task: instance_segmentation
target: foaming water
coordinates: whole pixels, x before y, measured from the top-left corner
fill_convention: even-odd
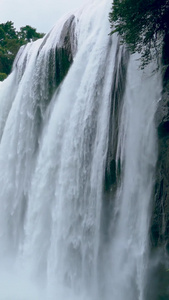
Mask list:
[[[131,58],[128,68],[127,80],[121,119],[118,147],[116,159],[118,164],[119,159],[123,167],[122,178],[118,186],[115,199],[113,217],[111,223],[111,230],[112,236],[109,253],[110,257],[111,265],[108,282],[112,298],[121,300],[127,297],[127,299],[137,299],[141,300],[146,299],[146,291],[148,279],[147,274],[149,267],[149,226],[151,218],[152,190],[154,183],[154,174],[157,156],[156,135],[154,123],[154,116],[158,99],[160,99],[161,89],[161,82],[159,74],[152,75],[153,66],[147,67],[143,73],[140,69],[139,71],[135,56]]]
[[[131,56],[129,63],[122,66],[118,62],[123,61],[126,52],[121,50],[117,36],[109,37],[109,28],[108,15],[112,1],[91,1],[80,10],[63,17],[45,38],[21,48],[15,61],[12,74],[0,85],[0,130],[1,134],[0,155],[0,260],[2,285],[0,289],[0,298],[7,300],[57,300],[94,300],[99,299],[112,300],[145,300],[146,280],[149,258],[149,245],[148,240],[149,222],[151,215],[151,196],[153,185],[153,177],[156,160],[156,140],[153,119],[161,89],[159,74],[152,75],[153,67],[145,72],[138,69],[137,57]],[[114,130],[119,132],[112,144],[117,144],[117,148],[114,165],[120,164],[121,172],[115,191],[105,192],[105,172],[111,127],[109,118],[115,89],[122,99],[120,109],[115,108],[115,113],[119,114],[118,123],[114,123]],[[103,207],[107,200],[107,193],[111,202],[109,213],[105,215]],[[105,231],[102,220],[108,219],[107,242],[103,238]],[[121,87],[116,74],[120,74],[125,93],[120,92]]]

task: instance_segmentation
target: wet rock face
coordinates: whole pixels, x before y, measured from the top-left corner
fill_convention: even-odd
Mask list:
[[[163,77],[163,88],[162,97],[159,103],[157,110],[155,122],[156,122],[158,137],[158,157],[156,173],[155,196],[153,211],[151,230],[151,241],[153,246],[165,246],[168,253],[169,253],[167,245],[169,244],[169,75],[169,66],[168,68],[169,60],[169,35],[166,35],[164,40],[163,57],[162,61],[164,66]]]
[[[106,243],[109,243],[110,233],[110,226],[113,212],[114,202],[113,201],[117,188],[121,178],[121,163],[120,159],[116,159],[118,143],[119,127],[121,120],[121,115],[123,102],[123,98],[125,90],[126,82],[127,68],[129,60],[129,53],[125,47],[121,48],[120,42],[117,48],[114,70],[112,76],[111,99],[109,117],[108,146],[106,161],[104,179],[104,200],[102,204],[102,214],[101,218],[102,234],[102,245],[106,245]]]
[[[127,50],[123,47],[120,53],[120,43],[116,53],[116,62],[113,75],[112,82],[112,88],[111,103],[109,119],[109,140],[105,172],[105,182],[104,186],[105,188],[105,192],[108,193],[116,190],[117,183],[120,179],[121,169],[121,164],[120,160],[116,161],[117,146],[119,130],[119,126],[121,117],[121,110],[123,102],[123,97],[125,89],[126,81],[127,67],[129,59],[129,54]]]
[[[56,46],[49,49],[47,54],[43,58],[41,62],[42,70],[41,67],[38,75],[39,81],[37,88],[37,92],[39,104],[39,108],[40,112],[38,114],[40,119],[43,114],[53,95],[56,90],[64,80],[76,54],[77,42],[75,34],[75,17],[73,14],[64,24],[61,32],[60,39]],[[41,50],[45,44],[48,40],[50,33],[48,34],[44,40],[39,49],[38,56]],[[45,75],[44,72],[43,64],[46,64],[45,71]],[[43,88],[45,84],[45,89]],[[39,79],[42,77],[42,80]],[[43,93],[40,92],[43,90]]]
[[[68,19],[63,26],[61,33],[59,42],[57,43],[56,47],[51,47],[48,51],[48,55],[44,56],[44,60],[49,60],[46,62],[41,61],[41,65],[46,64],[45,78],[46,94],[45,100],[40,98],[40,102],[43,103],[48,104],[51,99],[52,95],[62,82],[64,79],[73,61],[76,51],[77,46],[77,42],[75,32],[75,16],[73,15]],[[50,32],[45,38],[39,49],[38,54],[39,55],[41,50],[48,41],[50,34]],[[40,73],[37,78],[45,75]],[[44,88],[43,87],[39,87],[39,91]],[[44,99],[44,94],[43,97]]]
[[[37,52],[35,65],[33,89],[35,96],[36,94],[37,114],[37,119],[40,123],[45,111],[54,93],[63,81],[73,61],[74,57],[76,53],[77,45],[77,41],[75,31],[75,16],[71,15],[64,24],[61,31],[60,37],[58,43],[53,40],[52,44],[50,41],[50,47],[45,47],[50,37],[50,33],[45,36]],[[18,84],[22,77],[25,71],[30,58],[30,55],[29,55],[31,47],[25,52],[26,46],[22,46],[19,51],[15,60],[13,67],[13,69],[17,68],[17,78]],[[24,59],[21,59],[23,54],[24,54]]]
[[[168,86],[168,91],[169,89],[169,33],[167,34],[166,35],[164,39],[163,55],[162,61],[164,68],[164,78],[163,76],[164,83],[164,87]]]
[[[156,266],[155,274],[155,279],[156,283],[154,287],[155,287],[155,297],[152,298],[156,300],[169,299],[168,281],[169,277],[168,267],[169,247],[169,66],[169,35],[167,35],[164,40],[163,57],[162,61],[163,65],[163,88],[162,97],[160,101],[158,106],[155,120],[157,129],[158,147],[158,158],[156,170],[156,180],[154,192],[153,203],[153,209],[150,232],[151,243],[152,247],[151,257],[156,251],[159,263]],[[160,254],[157,252],[160,251]]]
[[[64,79],[73,61],[76,52],[77,44],[75,33],[75,18],[73,14],[65,23],[62,29],[60,40],[55,49],[51,48],[50,51],[49,58],[49,62],[48,66],[49,70],[48,72],[49,76],[48,80],[50,89],[49,92],[50,96],[62,82]]]
[[[155,246],[159,246],[165,243],[169,238],[169,93],[165,90],[163,93],[161,101],[160,100],[158,111],[157,109],[156,121],[158,132],[158,149],[159,153],[158,157],[156,173],[155,196],[154,209],[152,221],[151,231],[152,243]]]
[[[60,39],[59,43],[56,48],[55,53],[55,68],[56,72],[55,76],[56,84],[56,88],[60,84],[65,77],[73,61],[74,56],[76,52],[77,42],[76,44],[75,29],[75,24],[74,19],[76,18],[72,15],[65,23],[62,30]]]

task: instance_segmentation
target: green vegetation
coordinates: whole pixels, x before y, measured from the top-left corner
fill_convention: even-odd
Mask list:
[[[4,73],[0,73],[0,81],[3,81],[7,76],[8,75]]]
[[[109,15],[109,19],[111,24],[112,33],[117,32],[121,37],[123,42],[127,44],[129,48],[132,53],[137,51],[141,53],[142,62],[142,66],[148,63],[155,58],[158,60],[161,54],[164,40],[169,34],[169,0],[114,0],[111,11]]]
[[[33,41],[44,36],[44,34],[42,33],[38,33],[35,28],[30,27],[32,26],[26,25],[25,27],[21,27],[19,32],[15,30],[13,22],[9,21],[8,22],[0,24],[0,81],[4,80],[6,77],[11,71],[12,65],[16,55],[20,47],[21,46],[31,41]]]

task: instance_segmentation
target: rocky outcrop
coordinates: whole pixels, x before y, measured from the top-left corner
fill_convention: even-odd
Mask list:
[[[65,77],[73,61],[74,56],[76,52],[77,43],[75,33],[75,24],[74,19],[76,18],[72,15],[65,23],[62,30],[59,43],[58,44],[56,48],[55,57],[55,68],[56,72],[55,74],[56,86],[58,86],[62,81]]]
[[[158,158],[156,170],[156,178],[153,201],[153,211],[152,216],[150,233],[152,249],[151,256],[153,257],[155,254],[157,263],[154,267],[154,284],[153,288],[154,292],[153,299],[158,300],[165,299],[169,299],[169,289],[168,291],[169,273],[168,271],[169,267],[168,263],[169,247],[169,35],[166,35],[164,40],[163,55],[162,64],[163,62],[163,87],[162,96],[158,106],[155,120],[157,129],[158,145]]]
[[[52,94],[56,89],[61,84],[65,77],[73,61],[76,52],[77,44],[75,33],[75,16],[73,15],[69,17],[69,18],[65,23],[63,27],[61,32],[60,39],[55,48],[51,47],[49,50],[49,61],[47,66],[48,68],[48,72],[47,70],[48,77],[46,81],[49,83],[49,97],[50,99]]]
[[[101,239],[104,246],[109,242],[110,235],[109,234],[111,220],[113,212],[114,203],[113,201],[119,182],[120,184],[121,172],[121,164],[120,159],[118,160],[116,159],[117,149],[118,143],[119,127],[121,120],[121,116],[123,101],[124,92],[125,92],[127,70],[129,59],[129,53],[126,48],[121,46],[119,42],[116,52],[114,71],[112,75],[111,98],[110,109],[108,118],[109,118],[108,144],[108,147],[106,160],[104,182],[104,198],[107,201],[103,201],[102,206],[101,227],[102,225],[102,235]]]
[[[118,140],[119,126],[121,118],[121,113],[123,100],[123,96],[125,91],[126,81],[127,67],[129,59],[129,53],[124,46],[121,49],[120,42],[117,48],[114,71],[112,81],[112,87],[111,104],[109,118],[109,137],[108,141],[109,141],[107,154],[105,174],[105,191],[108,192],[113,190],[116,191],[117,182],[119,179],[121,171],[121,164],[120,159],[118,162],[116,161],[117,145]]]
[[[77,46],[77,41],[75,33],[75,16],[71,15],[64,24],[61,31],[60,37],[58,42],[53,41],[49,43],[50,47],[46,46],[52,33],[52,31],[44,37],[40,46],[37,53],[36,60],[36,68],[35,75],[38,80],[36,80],[35,87],[36,93],[39,100],[40,105],[46,107],[55,91],[63,81],[73,61],[76,52]],[[25,71],[30,58],[30,50],[33,45],[29,43],[27,46],[22,46],[19,51],[15,60],[13,67],[13,69],[17,68],[17,81],[20,82]]]
[[[165,243],[169,251],[169,245],[167,246],[168,241],[169,237],[169,92],[165,89],[162,96],[157,113],[158,138],[158,149],[159,153],[158,158],[156,174],[155,195],[154,210],[153,214],[151,230],[152,244],[154,246],[164,245]]]
[[[151,237],[152,245],[156,247],[157,246],[165,245],[169,254],[169,66],[169,58],[167,53],[169,53],[169,36],[166,36],[164,40],[163,57],[163,88],[162,97],[160,101],[157,109],[156,118],[156,122],[158,137],[158,158],[156,172],[155,197],[152,220],[151,231]]]

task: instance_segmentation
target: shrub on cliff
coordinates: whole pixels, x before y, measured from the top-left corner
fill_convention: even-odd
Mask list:
[[[7,76],[8,75],[4,73],[0,73],[0,81],[3,81]]]
[[[154,58],[159,58],[159,54],[161,54],[164,37],[169,33],[169,0],[118,0],[114,0],[111,11],[109,17],[112,29],[111,34],[117,32],[121,36],[122,42],[125,42],[128,46],[131,52],[135,52],[137,51],[141,53],[142,61],[143,65],[147,63]]]

